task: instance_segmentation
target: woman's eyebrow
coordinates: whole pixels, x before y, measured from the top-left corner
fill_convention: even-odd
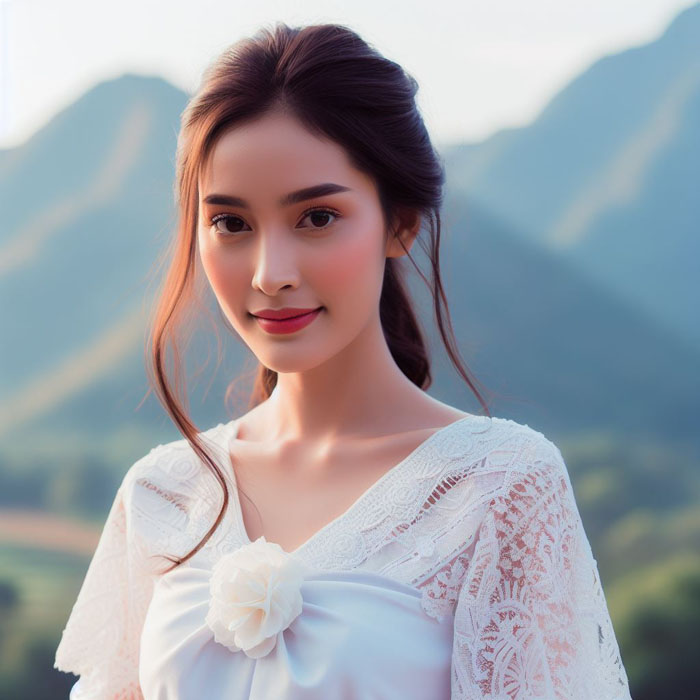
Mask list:
[[[351,191],[351,188],[333,183],[324,183],[308,187],[290,193],[278,200],[281,207],[290,205],[310,199],[323,196],[347,191]],[[215,205],[225,205],[243,208],[250,208],[248,202],[241,198],[232,195],[220,194],[209,194],[203,200],[204,203]]]

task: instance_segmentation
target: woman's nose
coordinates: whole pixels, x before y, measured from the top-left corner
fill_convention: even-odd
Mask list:
[[[255,252],[254,269],[252,281],[252,286],[259,289],[269,295],[274,295],[278,289],[289,285],[296,286],[298,282],[298,272],[295,260],[296,256],[288,239],[289,233],[280,231],[274,234],[268,235],[263,234],[259,237]]]

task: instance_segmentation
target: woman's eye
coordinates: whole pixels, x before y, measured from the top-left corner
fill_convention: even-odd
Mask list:
[[[315,208],[306,211],[302,216],[301,222],[308,218],[311,222],[311,226],[307,227],[316,230],[321,230],[326,228],[331,225],[333,221],[328,222],[328,217],[333,217],[337,220],[341,216],[337,211],[326,208]],[[241,225],[245,226],[245,222],[240,217],[230,214],[220,214],[211,218],[210,222],[220,234],[233,234],[241,232]],[[219,222],[225,222],[225,229],[219,226]]]
[[[315,228],[322,229],[327,227],[334,221],[328,222],[326,218],[330,216],[336,219],[340,217],[339,213],[333,210],[324,208],[315,208],[317,209],[312,209],[305,212],[302,220],[306,218],[316,217],[315,219],[311,219],[314,225],[310,228]],[[317,226],[315,224],[319,223],[319,222],[325,222]]]
[[[228,214],[220,214],[215,216],[211,220],[211,225],[216,227],[217,231],[224,234],[229,233],[235,233],[239,232],[228,229],[229,224],[228,222],[232,220],[235,222],[231,225],[235,227],[239,225],[237,222],[243,223],[242,219],[236,216]],[[227,222],[226,226],[228,230],[221,230],[217,224],[221,221]]]

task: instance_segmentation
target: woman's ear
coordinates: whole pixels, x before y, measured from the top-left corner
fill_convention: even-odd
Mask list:
[[[393,225],[389,231],[386,248],[386,257],[400,257],[406,255],[410,250],[419,231],[422,222],[422,218],[419,211],[414,209],[403,209],[396,214],[392,223]]]

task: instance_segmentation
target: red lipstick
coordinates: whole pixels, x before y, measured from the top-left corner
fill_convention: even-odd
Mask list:
[[[321,312],[322,306],[315,309],[301,309],[288,307],[283,309],[276,310],[268,309],[262,310],[254,315],[261,328],[267,332],[278,334],[286,334],[295,332],[310,324]]]

